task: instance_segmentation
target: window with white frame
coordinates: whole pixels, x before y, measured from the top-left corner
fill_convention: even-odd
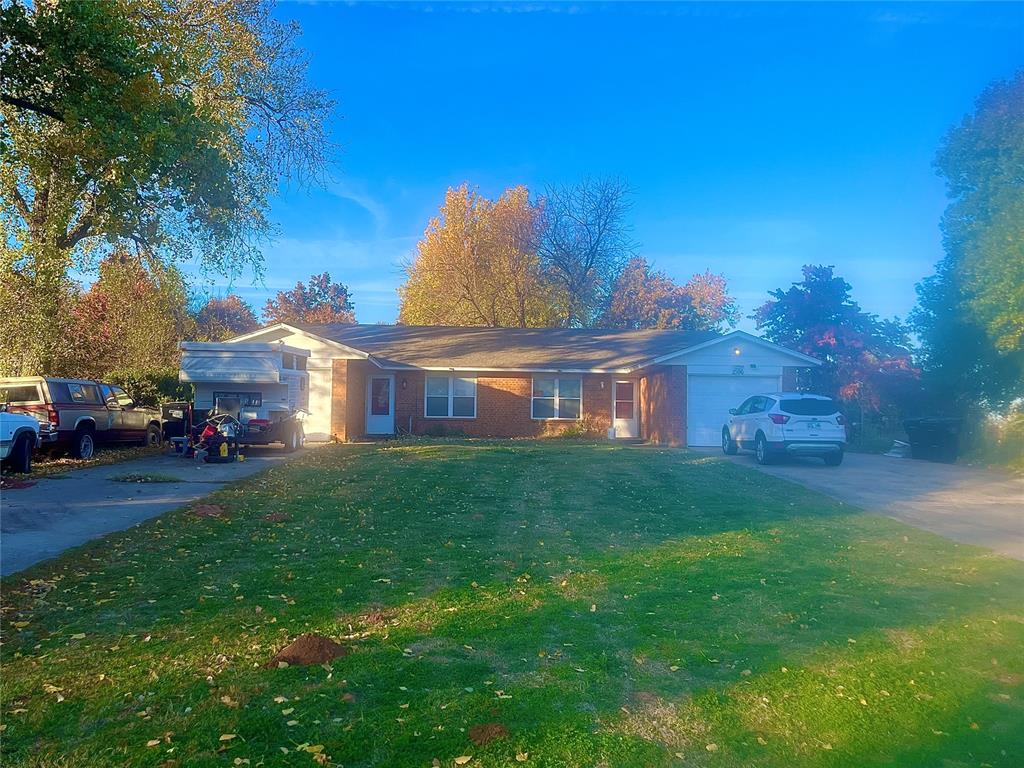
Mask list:
[[[543,377],[534,377],[531,404],[532,419],[557,419],[578,420],[581,416],[581,395],[582,387],[580,378]]]
[[[425,416],[429,418],[476,418],[476,391],[477,383],[475,378],[439,376],[427,376],[425,387]]]

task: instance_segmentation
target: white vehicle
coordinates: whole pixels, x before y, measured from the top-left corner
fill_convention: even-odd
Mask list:
[[[764,465],[781,456],[817,456],[823,458],[827,466],[839,466],[843,459],[846,441],[845,418],[832,398],[802,393],[784,392],[758,395],[749,398],[738,407],[730,410],[730,417],[722,429],[722,449],[725,454],[734,456],[740,448],[754,451],[758,463]]]
[[[39,444],[40,438],[40,422],[34,417],[19,413],[11,413],[0,409],[0,461],[11,466],[12,471],[26,474],[31,472],[33,452]]]

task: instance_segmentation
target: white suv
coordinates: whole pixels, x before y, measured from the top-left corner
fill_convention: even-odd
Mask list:
[[[39,446],[41,425],[35,418],[19,413],[8,413],[5,405],[0,407],[0,462],[11,467],[12,472],[31,473],[33,451]]]
[[[741,448],[754,451],[758,464],[769,464],[777,456],[820,456],[828,466],[838,466],[843,459],[846,440],[845,419],[831,398],[809,394],[784,392],[758,395],[749,398],[738,407],[730,410],[730,417],[722,429],[722,449],[725,454],[734,455]]]

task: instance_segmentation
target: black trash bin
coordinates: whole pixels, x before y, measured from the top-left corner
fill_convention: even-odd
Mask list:
[[[905,420],[904,428],[908,436],[912,458],[951,463],[956,461],[958,454],[962,420],[958,418],[940,417],[929,417]]]
[[[187,437],[191,428],[192,413],[191,412],[191,403],[183,401],[166,403],[161,406],[164,438],[168,440],[175,437]]]

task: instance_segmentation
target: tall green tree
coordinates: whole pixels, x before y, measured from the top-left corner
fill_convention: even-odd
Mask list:
[[[938,402],[955,404],[960,411],[974,404],[1002,407],[1024,394],[1024,70],[1010,80],[993,84],[979,97],[975,110],[949,132],[936,157],[936,169],[946,180],[950,202],[942,220],[945,254],[934,274],[918,285],[919,304],[911,318],[923,349],[927,381]]]
[[[0,245],[0,299],[22,308],[18,320],[0,322],[0,340],[23,349],[22,372],[47,373],[58,363],[62,345],[61,314],[70,271],[87,269],[117,245],[131,244],[166,263],[199,257],[204,268],[224,273],[259,267],[258,243],[269,233],[268,199],[281,179],[308,181],[323,173],[330,149],[323,127],[332,103],[325,93],[307,85],[305,57],[297,46],[298,27],[274,20],[270,0],[93,0],[89,2],[33,2],[13,0],[0,6],[0,189],[4,232]]]

